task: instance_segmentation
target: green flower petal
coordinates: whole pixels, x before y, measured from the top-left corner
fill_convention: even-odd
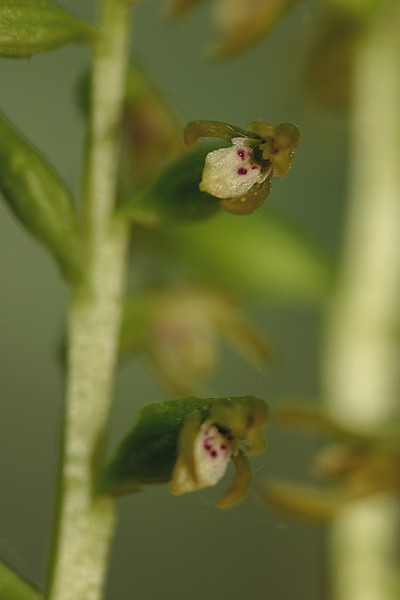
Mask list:
[[[236,474],[231,486],[221,499],[217,503],[217,507],[221,509],[230,508],[242,500],[247,494],[250,489],[252,482],[252,474],[250,464],[248,459],[244,452],[240,450],[237,455],[236,455],[231,458],[236,470]]]
[[[248,137],[245,131],[241,129],[223,122],[203,120],[198,120],[187,123],[184,132],[184,139],[186,144],[191,145],[201,138],[218,138],[223,139],[229,142],[236,137]]]

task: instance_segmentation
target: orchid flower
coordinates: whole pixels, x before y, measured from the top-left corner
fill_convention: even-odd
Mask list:
[[[190,145],[200,138],[217,137],[231,143],[231,146],[218,148],[207,154],[200,184],[200,190],[220,199],[220,205],[224,210],[237,214],[251,214],[264,203],[270,192],[271,178],[285,175],[290,169],[295,147],[299,146],[300,136],[297,126],[287,123],[283,123],[275,127],[261,120],[248,123],[246,130],[225,123],[212,121],[196,121],[188,123],[185,129],[185,142]]]
[[[138,491],[144,484],[169,483],[170,491],[176,496],[216,485],[224,476],[231,460],[236,470],[236,475],[230,487],[217,504],[219,508],[227,508],[239,502],[248,492],[252,480],[250,464],[246,454],[262,451],[265,446],[262,430],[267,418],[268,411],[266,403],[259,398],[248,396],[231,398],[203,399],[191,397],[146,406],[141,412],[136,423],[117,451],[106,469],[98,489],[101,494],[119,495]]]

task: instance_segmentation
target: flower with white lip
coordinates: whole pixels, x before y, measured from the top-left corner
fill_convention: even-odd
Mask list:
[[[229,398],[205,399],[190,397],[149,405],[144,408],[130,433],[123,441],[105,471],[98,487],[98,493],[116,496],[137,491],[144,485],[169,482],[170,490],[175,496],[216,485],[225,475],[229,462],[233,463],[236,473],[230,487],[216,505],[220,508],[227,508],[239,502],[250,489],[252,479],[250,464],[245,452],[254,453],[264,449],[265,442],[262,430],[267,418],[268,410],[265,401],[251,396]]]
[[[226,471],[232,452],[227,440],[214,424],[210,422],[206,422],[201,425],[195,437],[193,445],[193,454],[192,469],[188,466],[182,455],[179,456],[174,467],[172,482],[170,488],[173,493],[181,494],[203,488],[216,485],[222,478]]]
[[[214,150],[207,154],[201,182],[199,186],[201,190],[221,199],[234,198],[245,195],[255,184],[260,184],[264,182],[270,173],[270,168],[263,169],[261,165],[254,160],[254,155],[252,145],[245,137],[232,138],[232,146],[227,148],[222,148]]]
[[[220,199],[220,207],[228,212],[245,215],[254,212],[264,203],[270,193],[271,179],[285,175],[290,169],[295,148],[299,145],[300,135],[297,127],[289,123],[282,123],[275,127],[262,120],[257,120],[248,124],[246,130],[222,122],[212,121],[194,121],[187,124],[184,134],[185,142],[190,145],[200,138],[220,138],[231,143],[230,147],[214,149],[207,154],[199,188],[203,192]]]

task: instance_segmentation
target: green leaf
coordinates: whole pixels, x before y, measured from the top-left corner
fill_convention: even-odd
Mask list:
[[[65,278],[69,280],[74,280],[79,276],[81,267],[79,253],[78,226],[75,211],[68,190],[58,176],[34,147],[25,140],[0,113],[0,189],[9,207],[28,231],[49,250],[58,263]]]
[[[150,226],[179,222],[194,222],[206,219],[219,210],[220,206],[218,199],[199,190],[199,183],[201,179],[205,156],[212,148],[208,145],[196,149],[185,154],[173,163],[151,184],[135,195],[131,201],[127,202],[121,207],[119,214],[143,225]]]
[[[2,562],[0,562],[0,598],[4,600],[44,600],[42,594],[26,582],[16,573],[12,569]]]
[[[136,243],[142,245],[142,251],[153,256],[155,270],[158,262],[161,269],[175,269],[187,279],[201,283],[213,285],[243,297],[292,301],[318,301],[326,299],[332,288],[333,267],[319,247],[299,228],[288,219],[269,209],[268,216],[257,214],[241,219],[221,212],[211,220],[188,227],[171,227],[155,231],[145,230],[142,236],[137,230]]]
[[[90,43],[94,40],[96,32],[93,26],[73,16],[49,0],[1,0],[0,5],[0,56],[12,58],[27,58],[37,53],[50,51],[70,43]]]

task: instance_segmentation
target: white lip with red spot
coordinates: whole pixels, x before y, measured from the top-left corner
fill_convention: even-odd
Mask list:
[[[190,471],[185,463],[178,458],[175,468],[174,479],[174,493],[181,494],[199,489],[216,485],[222,478],[226,471],[232,452],[228,440],[220,432],[216,426],[209,422],[206,422],[201,425],[194,441],[193,450],[194,474]]]
[[[268,175],[268,171],[263,171],[258,163],[254,162],[253,155],[253,150],[246,138],[232,138],[232,147],[217,149],[207,154],[200,185],[200,190],[222,199],[234,198],[239,197],[247,193],[255,184],[259,184],[265,181]]]

